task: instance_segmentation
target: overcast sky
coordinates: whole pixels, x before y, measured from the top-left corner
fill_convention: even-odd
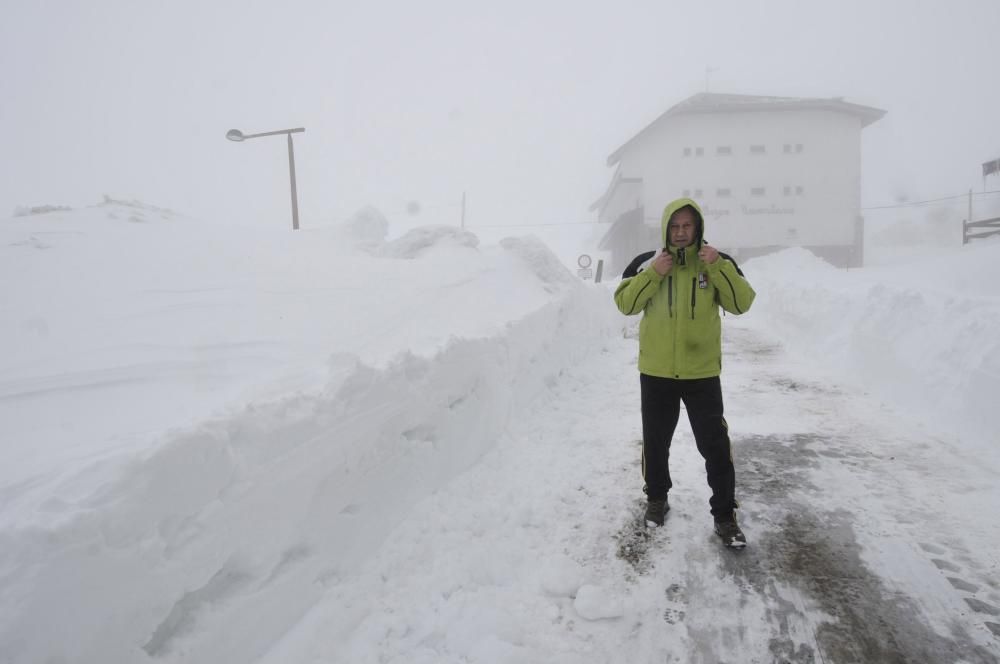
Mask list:
[[[251,224],[289,223],[287,149],[282,136],[236,144],[223,138],[230,127],[247,133],[303,126],[295,141],[302,225],[315,226],[343,218],[364,204],[374,204],[395,220],[417,223],[458,223],[462,193],[467,192],[469,225],[593,221],[589,208],[608,184],[607,156],[668,107],[707,87],[715,92],[788,96],[838,97],[888,110],[886,117],[863,131],[863,204],[889,203],[895,196],[933,197],[982,188],[980,163],[1000,157],[1000,2],[996,0],[848,2],[582,2],[460,1],[382,2],[206,0],[121,0],[57,1],[3,0],[0,48],[0,216],[8,216],[16,205],[97,203],[103,194],[137,199],[206,219]],[[419,215],[406,213],[411,200],[419,203]]]

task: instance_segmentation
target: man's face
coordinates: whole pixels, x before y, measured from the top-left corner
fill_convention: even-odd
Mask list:
[[[682,208],[673,214],[669,222],[668,227],[669,240],[671,245],[679,248],[683,248],[693,244],[696,238],[697,228],[697,222],[694,212],[689,208]]]

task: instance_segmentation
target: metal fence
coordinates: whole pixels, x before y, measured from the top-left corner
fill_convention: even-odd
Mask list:
[[[967,220],[963,220],[963,245],[968,244],[971,240],[984,238],[996,235],[1000,235],[1000,217],[993,218],[974,222]]]

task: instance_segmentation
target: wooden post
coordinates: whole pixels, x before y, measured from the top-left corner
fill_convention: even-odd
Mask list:
[[[972,209],[972,189],[970,188],[968,195],[968,214],[967,218],[969,223],[973,222]]]

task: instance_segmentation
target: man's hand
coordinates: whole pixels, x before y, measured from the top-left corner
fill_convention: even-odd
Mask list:
[[[704,262],[708,264],[713,264],[719,259],[719,252],[712,246],[706,244],[699,250],[698,254],[699,258]]]
[[[672,268],[673,264],[673,256],[667,251],[661,249],[659,254],[653,259],[652,266],[653,268],[661,277],[666,275]]]

